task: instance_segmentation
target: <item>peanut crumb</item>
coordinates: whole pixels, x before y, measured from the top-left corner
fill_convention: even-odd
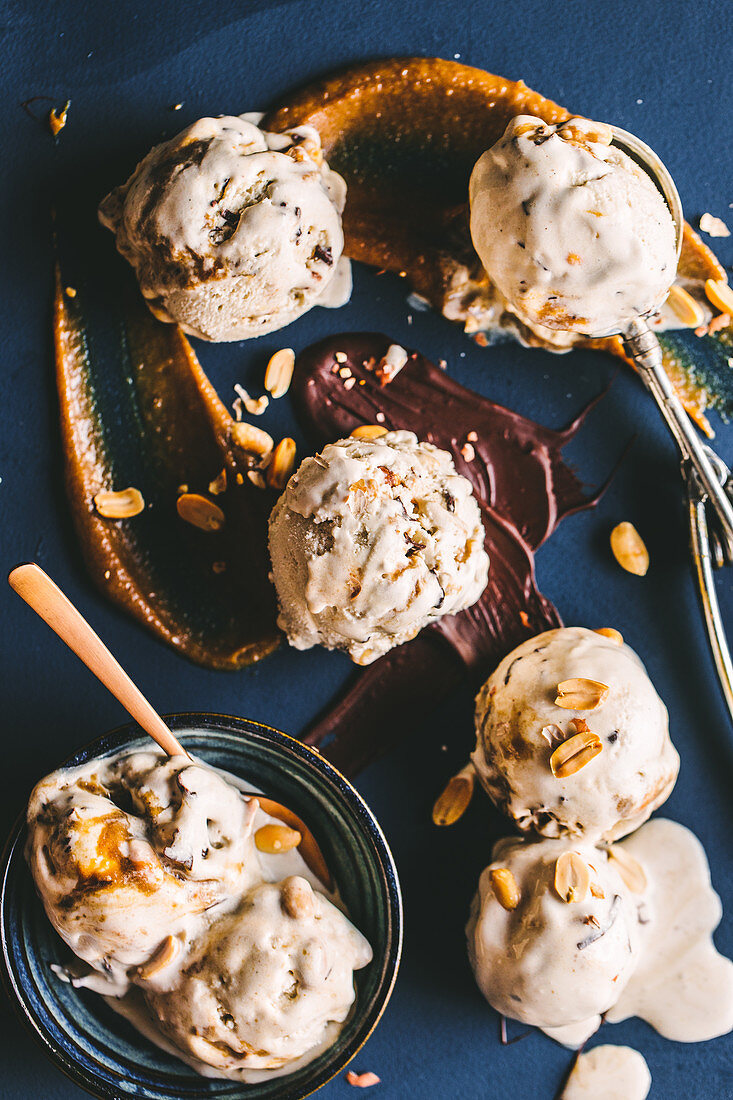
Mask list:
[[[712,237],[724,238],[731,236],[730,231],[725,222],[707,212],[700,217],[699,223],[699,227],[701,231]]]
[[[67,100],[62,108],[52,108],[49,112],[48,119],[49,127],[53,136],[57,137],[59,133],[63,130],[67,122],[70,105],[71,100]]]
[[[367,1072],[359,1074],[349,1070],[346,1075],[346,1079],[349,1085],[359,1088],[368,1088],[380,1083],[381,1079],[373,1072]]]

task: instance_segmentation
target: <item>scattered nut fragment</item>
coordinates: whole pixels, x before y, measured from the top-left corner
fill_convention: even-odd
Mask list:
[[[696,328],[705,321],[705,314],[700,304],[683,288],[677,285],[673,285],[670,290],[666,301],[679,321],[687,327]]]
[[[67,100],[63,107],[59,108],[52,108],[49,112],[48,119],[50,131],[55,138],[66,125],[71,101]]]
[[[520,893],[513,873],[507,868],[497,868],[491,870],[490,877],[495,896],[500,905],[507,911],[512,911],[518,906],[520,899]]]
[[[585,733],[590,732],[590,727],[585,719],[576,717],[568,722],[567,731],[565,739],[569,736],[576,733]]]
[[[705,330],[704,334],[711,335],[728,327],[731,325],[731,313],[720,313],[711,319],[707,326],[704,326]]]
[[[590,890],[591,894],[594,898],[601,899],[605,899],[605,894],[603,890],[600,885],[594,882],[590,882]]]
[[[272,451],[274,444],[272,437],[265,431],[244,421],[231,423],[231,433],[233,441],[245,451],[260,456],[264,456]]]
[[[141,513],[145,507],[143,496],[138,489],[131,487],[123,490],[115,491],[103,490],[97,493],[93,499],[96,510],[102,517],[113,519],[131,518]]]
[[[270,464],[267,471],[267,483],[270,487],[280,490],[284,488],[294,469],[296,452],[296,443],[291,437],[284,437],[277,445],[274,450]]]
[[[553,723],[545,726],[541,729],[540,734],[547,741],[548,745],[552,746],[564,740],[565,736],[562,730],[558,725]]]
[[[271,395],[275,399],[282,397],[288,390],[293,376],[295,361],[295,354],[293,348],[283,348],[276,352],[269,360],[265,371],[264,384],[265,388]]]
[[[368,1088],[380,1083],[381,1079],[373,1072],[366,1072],[361,1074],[357,1074],[352,1071],[348,1071],[346,1075],[346,1079],[349,1085],[359,1088]]]
[[[706,295],[712,304],[723,313],[733,314],[733,291],[726,281],[720,280],[707,279],[705,283],[705,291]]]
[[[475,782],[475,770],[473,764],[469,763],[456,775],[452,777],[435,803],[432,812],[432,820],[436,826],[448,826],[453,824],[462,817],[469,805],[474,792]]]
[[[723,220],[707,212],[700,217],[699,224],[700,230],[712,237],[724,238],[731,235],[728,227]]]
[[[594,632],[610,639],[619,645],[622,645],[624,641],[623,636],[617,629],[610,627],[605,627],[601,628],[595,628]]]
[[[527,133],[536,132],[541,124],[540,119],[535,123],[524,123],[516,127],[514,131],[514,136],[517,137],[522,136]]]
[[[176,506],[178,514],[184,521],[205,531],[219,531],[225,524],[225,516],[220,507],[208,498],[196,493],[185,493],[177,499]]]
[[[462,447],[460,453],[466,462],[472,462],[475,458],[475,448],[470,442],[466,442]]]
[[[209,484],[209,492],[213,495],[219,495],[225,491],[227,487],[227,475],[226,468],[223,468],[217,476]],[[188,491],[183,488],[182,492]]]
[[[387,429],[380,425],[362,425],[354,429],[349,437],[357,439],[373,440],[387,434]]]
[[[67,286],[65,289],[65,293],[68,298],[72,299],[76,298],[77,294],[77,290],[71,286]]]
[[[597,681],[585,678],[575,678],[560,682],[557,686],[557,695],[555,699],[555,705],[567,710],[595,710],[604,702],[609,692],[609,687]]]
[[[269,823],[259,828],[254,835],[255,844],[258,850],[268,854],[278,854],[292,850],[301,843],[301,833],[283,824]]]
[[[381,386],[385,386],[391,383],[408,362],[408,355],[405,349],[401,345],[395,344],[391,344],[388,348],[377,367],[375,372]]]
[[[149,959],[137,968],[138,976],[144,980],[148,980],[171,964],[178,954],[180,949],[180,941],[172,935],[168,935]]]
[[[622,880],[630,891],[639,894],[643,893],[647,887],[647,880],[645,872],[641,864],[622,847],[618,846],[608,846],[608,857],[615,862],[617,871]]]
[[[583,901],[587,894],[590,884],[590,869],[577,852],[564,852],[558,859],[555,867],[554,886],[556,891],[562,900],[568,903],[574,903]]]
[[[564,140],[582,143],[595,143],[610,145],[613,138],[612,130],[605,124],[585,119],[581,115],[561,125],[556,133]]]
[[[260,470],[249,470],[247,473],[247,477],[251,483],[260,489],[265,489],[267,484],[264,476]],[[237,475],[238,479],[241,475]]]
[[[564,779],[576,773],[585,766],[602,751],[603,745],[599,737],[588,730],[574,734],[555,749],[550,758],[550,765],[553,775],[557,778]]]
[[[621,522],[611,531],[610,542],[613,555],[620,566],[626,571],[638,576],[645,576],[649,567],[649,555],[646,547],[641,537],[633,525],[629,522]]]
[[[345,363],[349,360],[347,354],[342,351],[337,351],[334,356],[337,363]]]
[[[284,912],[293,919],[299,919],[313,914],[315,908],[313,891],[306,880],[298,876],[294,876],[285,880],[281,885],[281,904]]]
[[[234,385],[234,389],[247,412],[251,415],[258,416],[263,414],[269,405],[269,399],[267,395],[262,395],[256,399],[251,397],[250,393],[238,383]]]

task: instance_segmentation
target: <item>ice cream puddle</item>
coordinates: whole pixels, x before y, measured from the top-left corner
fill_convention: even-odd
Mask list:
[[[697,1043],[733,1030],[733,962],[717,953],[711,937],[722,916],[702,845],[685,826],[665,819],[647,819],[670,796],[680,761],[669,736],[667,712],[640,660],[616,630],[572,627],[546,631],[510,652],[486,681],[476,699],[476,749],[472,757],[476,775],[497,807],[513,820],[524,835],[498,841],[480,878],[466,929],[469,958],[480,990],[497,1012],[539,1028],[560,1044],[579,1049],[602,1024],[639,1016],[667,1038]],[[596,1061],[583,1063],[590,1075]]]
[[[654,914],[652,920],[641,925],[641,956],[639,964],[619,999],[605,1017],[612,1023],[634,1016],[641,1017],[666,1038],[680,1042],[700,1042],[725,1034],[733,1028],[733,963],[716,950],[712,936],[722,916],[721,901],[711,885],[709,866],[703,846],[691,831],[671,820],[655,818],[621,844],[646,870],[649,881],[649,908]]]
[[[711,884],[708,862],[702,845],[689,829],[669,819],[653,819],[611,849],[621,849],[642,867],[647,886],[641,893],[625,884],[624,864],[569,841],[501,840],[493,852],[494,860],[482,877],[468,927],[469,953],[479,985],[493,1006],[505,1014],[540,1027],[548,1036],[573,1049],[582,1045],[604,1021],[615,1023],[637,1015],[667,1038],[679,1042],[701,1042],[733,1030],[733,962],[717,952],[712,937],[721,917],[720,901]],[[558,844],[580,853],[592,866],[596,890],[587,894],[579,904],[560,904],[552,888],[547,867],[556,858]],[[522,902],[509,913],[495,900],[490,868],[507,865],[514,875]],[[581,937],[575,935],[582,925],[588,928]],[[552,1027],[552,1020],[568,1021]]]
[[[341,911],[337,895],[328,894],[298,852],[292,829],[265,812],[243,783],[200,762],[149,751],[97,759],[77,769],[57,771],[37,784],[29,801],[27,857],[48,918],[77,958],[70,966],[53,967],[60,976],[103,995],[145,1035],[206,1075],[250,1081],[295,1070],[333,1043],[355,1000],[353,973],[371,961],[371,947]]]
[[[559,1100],[645,1100],[651,1087],[651,1075],[644,1057],[632,1048],[624,1046],[602,1045],[580,1054],[563,1090]]]

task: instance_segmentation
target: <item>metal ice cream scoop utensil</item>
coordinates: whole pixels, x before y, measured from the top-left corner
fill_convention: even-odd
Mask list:
[[[730,469],[711,448],[702,442],[676,394],[664,369],[659,341],[644,318],[639,317],[621,334],[627,355],[632,359],[644,383],[653,396],[679,448],[682,459],[682,473],[687,489],[691,545],[703,612],[713,655],[727,704],[733,719],[733,665],[723,625],[713,578],[713,567],[733,563],[733,480]],[[682,247],[683,213],[679,195],[669,172],[654,152],[634,135],[612,125],[613,143],[646,171],[664,197],[674,222],[677,259]]]

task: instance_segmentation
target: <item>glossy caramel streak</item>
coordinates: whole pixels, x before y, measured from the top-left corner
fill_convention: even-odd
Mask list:
[[[88,570],[97,587],[162,639],[195,662],[214,668],[238,668],[269,654],[278,643],[273,595],[267,579],[266,520],[272,501],[248,482],[236,484],[238,456],[230,443],[231,419],[203,372],[187,339],[176,327],[158,324],[135,298],[126,316],[126,339],[120,358],[89,354],[82,314],[65,296],[58,273],[53,316],[56,366],[67,489],[73,519]],[[205,533],[184,523],[176,514],[177,486],[187,483],[192,491],[204,492],[223,467],[227,467],[229,488],[216,499],[228,518],[223,532]],[[121,489],[131,485],[141,490],[147,506],[141,515],[125,520],[105,520],[95,511],[93,497],[101,489]]]
[[[441,253],[453,251],[454,218],[467,204],[469,173],[481,153],[498,139],[511,117],[522,112],[537,115],[552,123],[568,119],[567,111],[519,83],[449,60],[407,57],[366,63],[315,83],[289,97],[285,103],[267,115],[263,124],[274,131],[308,122],[320,131],[325,158],[348,182],[348,198],[344,219],[347,254],[377,267],[409,272],[416,288],[425,294],[439,276],[435,265]]]
[[[327,160],[347,181],[348,193],[344,222],[347,255],[379,268],[407,274],[414,289],[442,311],[446,288],[457,263],[472,269],[478,262],[468,231],[468,180],[477,158],[500,137],[511,117],[524,112],[554,125],[571,117],[571,112],[519,83],[457,62],[440,59],[407,57],[364,63],[316,82],[294,94],[264,118],[265,127],[276,130],[307,123],[318,128]],[[688,412],[702,429],[712,435],[703,411],[715,395],[700,382],[701,371],[686,359],[681,360],[663,343],[665,366]],[[727,278],[716,257],[689,225],[685,224],[679,275],[698,280]],[[591,341],[590,345],[624,358],[620,339]],[[528,330],[523,334],[530,345],[543,346],[543,341]]]

